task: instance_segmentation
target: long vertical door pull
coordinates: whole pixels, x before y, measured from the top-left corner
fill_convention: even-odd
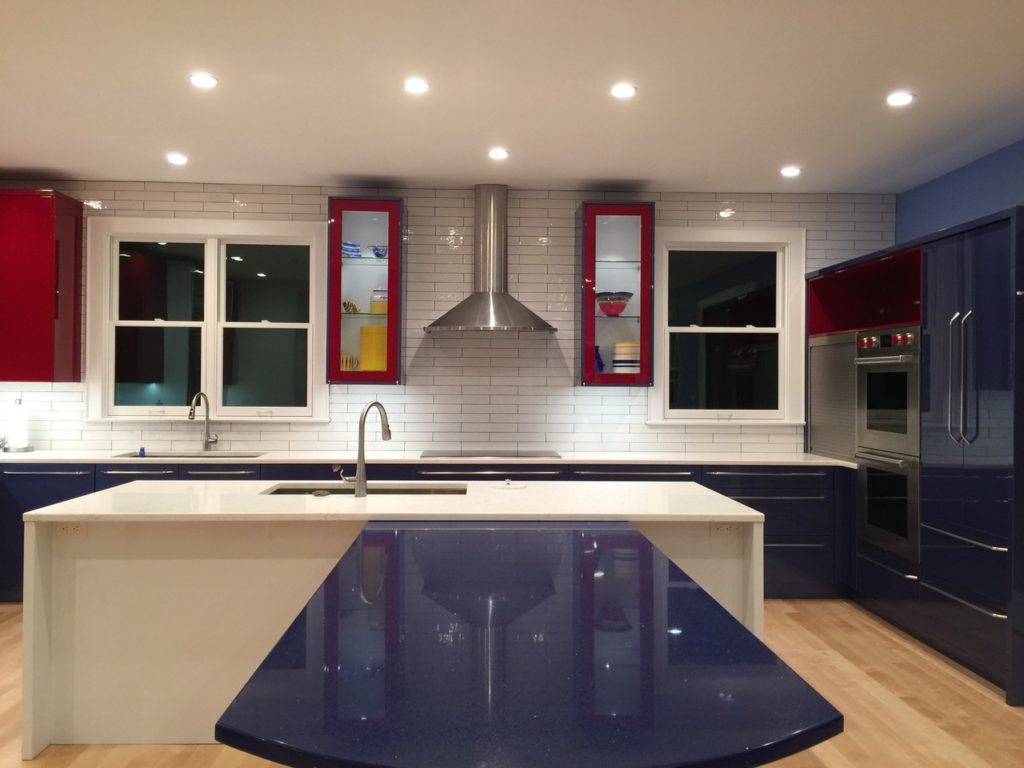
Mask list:
[[[952,418],[953,396],[953,375],[954,364],[953,345],[954,333],[953,328],[955,323],[960,316],[960,312],[958,311],[949,319],[948,330],[948,348],[949,352],[948,361],[947,402],[947,433],[952,440],[957,443],[961,443],[962,437],[958,437],[953,433]]]

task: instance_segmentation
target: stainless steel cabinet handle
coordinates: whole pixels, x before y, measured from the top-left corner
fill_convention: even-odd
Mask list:
[[[513,471],[491,470],[470,470],[466,471],[446,470],[417,470],[418,476],[449,476],[460,475],[483,476],[522,477],[547,476],[553,476],[562,474],[561,470]]]
[[[18,470],[3,470],[1,474],[8,475],[19,475],[42,476],[84,476],[91,473],[87,471],[64,471]]]
[[[922,523],[921,527],[964,542],[987,550],[999,553],[1008,553],[1010,548],[1001,546],[991,545],[940,529],[930,525]]]
[[[870,461],[874,461],[895,466],[901,468],[907,463],[903,460],[872,454],[856,452],[854,457]]]
[[[185,473],[189,475],[255,475],[257,471],[253,470],[185,470]]]
[[[976,438],[968,438],[968,390],[966,381],[970,371],[968,353],[968,336],[966,332],[967,324],[974,314],[973,310],[967,310],[960,322],[961,352],[960,375],[960,431],[961,439],[968,444],[972,444]]]
[[[753,477],[825,477],[827,473],[821,472],[755,472],[733,471],[710,471],[705,474],[716,476]]]
[[[109,475],[171,475],[175,474],[174,470],[102,470],[100,474]]]
[[[860,554],[858,554],[857,557],[871,563],[876,566],[888,571],[900,577],[905,580],[912,581],[919,581],[918,576],[899,571],[878,561]]]
[[[744,501],[747,500],[771,500],[802,501],[806,500],[811,501],[823,501],[828,497],[820,496],[729,496],[734,500]]]
[[[824,543],[795,543],[791,544],[779,543],[767,543],[763,546],[767,549],[770,548],[782,548],[805,549],[819,549],[826,548],[828,545]]]
[[[590,470],[573,470],[572,474],[582,476],[614,476],[637,477],[690,477],[694,476],[694,472],[684,471],[677,472],[667,471],[646,472],[642,471],[633,472],[631,471],[616,471],[612,470],[608,471]]]
[[[947,388],[947,434],[954,442],[959,443],[962,439],[954,435],[952,426],[953,380],[953,325],[960,316],[960,312],[958,311],[949,319],[948,330],[948,340],[949,358]]]
[[[855,365],[862,366],[878,365],[900,363],[911,361],[915,358],[915,355],[890,355],[886,356],[880,356],[869,358],[864,358],[855,360]]]
[[[931,585],[923,581],[919,581],[921,586],[946,597],[965,606],[994,619],[1007,620],[1008,615],[986,609]]]

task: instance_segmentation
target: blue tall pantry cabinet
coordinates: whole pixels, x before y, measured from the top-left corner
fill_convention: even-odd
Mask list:
[[[978,220],[923,243],[923,281],[921,407],[921,536],[918,603],[910,629],[938,649],[1006,688],[1008,704],[1024,704],[1024,505],[1017,489],[1016,446],[1023,446],[1024,387],[1015,387],[1024,336],[1020,306],[1024,293],[1022,208]]]

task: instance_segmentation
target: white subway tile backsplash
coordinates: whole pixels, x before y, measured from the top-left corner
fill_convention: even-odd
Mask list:
[[[100,200],[104,208],[86,210],[87,216],[201,217],[276,220],[326,220],[327,196],[385,195],[405,198],[403,385],[331,385],[329,424],[232,422],[216,424],[222,448],[238,450],[355,450],[357,419],[366,402],[377,398],[387,405],[395,433],[393,441],[381,442],[375,425],[367,439],[373,450],[550,448],[563,451],[715,452],[724,460],[745,452],[800,453],[804,431],[800,426],[692,425],[669,427],[647,425],[647,388],[580,387],[577,383],[579,365],[577,208],[582,200],[656,200],[656,224],[732,227],[801,227],[806,229],[808,271],[891,245],[894,241],[895,195],[836,193],[806,194],[666,191],[627,193],[597,190],[509,190],[509,285],[514,294],[559,329],[556,334],[424,333],[422,327],[462,299],[472,286],[474,224],[473,189],[375,189],[245,184],[64,180],[48,184],[81,199]],[[0,383],[0,408],[20,396],[31,407],[30,440],[39,448],[119,450],[199,448],[202,426],[187,422],[86,423],[84,384]],[[727,204],[738,212],[731,220],[720,219],[716,213]],[[3,181],[3,186],[39,186],[39,182]]]

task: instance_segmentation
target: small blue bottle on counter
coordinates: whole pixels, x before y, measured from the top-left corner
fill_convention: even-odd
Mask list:
[[[139,457],[144,457],[146,456],[145,449],[144,447],[140,447],[138,454]]]

